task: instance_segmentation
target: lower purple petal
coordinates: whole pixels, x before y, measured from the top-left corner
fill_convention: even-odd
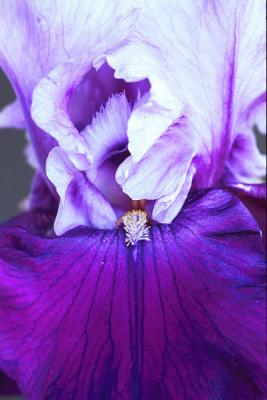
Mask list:
[[[172,225],[156,225],[151,230],[151,242],[143,242],[131,249],[125,247],[123,231],[96,231],[79,228],[59,238],[48,238],[25,228],[25,218],[32,219],[31,213],[24,217],[24,228],[19,221],[0,228],[0,367],[17,381],[27,399],[79,399],[134,399],[225,400],[262,399],[266,393],[264,349],[265,336],[264,292],[262,288],[264,263],[258,226],[240,201],[229,193],[218,190],[193,194]]]
[[[263,238],[263,243],[266,243],[266,234],[267,230],[266,221],[267,221],[266,216],[266,183],[256,184],[246,184],[234,183],[230,185],[229,184],[228,189],[237,196],[238,196],[248,209],[256,220],[258,224],[261,229]]]

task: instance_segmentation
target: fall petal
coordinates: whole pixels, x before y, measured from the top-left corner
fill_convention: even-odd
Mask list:
[[[193,194],[172,225],[154,226],[151,231],[151,240],[130,249],[125,247],[123,231],[95,231],[88,229],[77,229],[59,238],[49,238],[18,222],[0,228],[0,367],[17,380],[27,399],[120,399],[167,399],[171,398],[204,400],[210,399],[249,400],[261,399],[266,394],[264,349],[265,337],[264,309],[265,295],[261,285],[263,281],[264,262],[257,225],[241,202],[229,193],[217,190]],[[34,217],[29,213],[25,218],[30,221]]]
[[[258,223],[258,224],[261,229],[263,237],[263,247],[266,242],[266,235],[267,229],[266,222],[267,224],[266,211],[266,183],[254,184],[233,183],[228,186],[228,190],[235,194],[245,205],[247,207]]]

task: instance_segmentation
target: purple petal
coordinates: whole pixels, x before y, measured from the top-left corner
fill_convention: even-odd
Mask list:
[[[25,122],[21,106],[18,100],[15,100],[15,101],[9,104],[3,109],[0,112],[0,128],[13,128],[21,130],[25,128]]]
[[[30,209],[39,211],[42,210],[55,215],[57,210],[58,204],[58,199],[56,195],[49,188],[46,183],[44,177],[40,173],[36,173],[33,178],[31,187],[31,191],[30,195],[29,200]]]
[[[240,199],[245,205],[249,210],[256,220],[258,224],[262,231],[263,239],[263,243],[265,244],[266,235],[267,229],[266,222],[267,224],[266,213],[266,183],[252,185],[237,183],[232,184],[227,187],[230,191],[240,198]]]
[[[0,228],[0,367],[18,381],[26,398],[34,400],[49,399],[154,399],[205,400],[209,399],[250,400],[260,399],[266,395],[265,369],[265,335],[264,292],[261,287],[264,262],[257,225],[241,202],[231,194],[218,190],[193,194],[172,225],[154,226],[151,230],[151,241],[143,243],[134,248],[125,248],[123,231],[91,231],[87,229],[77,229],[60,238],[46,238],[21,227],[19,223]],[[37,216],[27,215],[29,222]]]
[[[18,394],[19,392],[19,391],[15,382],[14,382],[8,378],[0,371],[0,395],[11,395]],[[3,397],[2,398],[3,400]]]

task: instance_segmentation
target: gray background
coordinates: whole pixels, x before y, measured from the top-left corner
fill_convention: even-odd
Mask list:
[[[23,154],[23,149],[26,143],[23,132],[9,129],[5,130],[0,130],[0,222],[14,215],[18,212],[18,204],[21,199],[26,196],[29,190],[32,175],[32,171],[25,162]],[[8,81],[0,69],[0,111],[4,105],[5,105],[12,101],[15,97],[11,87]],[[0,400],[17,400],[22,399],[22,397],[0,395]],[[2,382],[1,371],[0,373],[0,387]]]
[[[25,143],[24,133],[17,130],[0,130],[0,222],[16,214],[18,210],[18,204],[21,199],[27,195],[29,188],[32,175],[32,171],[24,161],[23,150]],[[4,105],[5,105],[12,101],[15,97],[11,87],[0,68],[0,111]],[[17,400],[22,399],[22,397],[0,395],[0,400]],[[0,374],[0,386],[1,384],[1,372]]]
[[[20,200],[26,196],[29,190],[32,171],[30,167],[28,167],[24,159],[23,150],[26,142],[23,132],[17,130],[5,129],[7,130],[0,129],[0,222],[16,214],[18,210],[18,204]],[[12,101],[15,97],[11,87],[8,81],[0,69],[0,110],[7,104]]]

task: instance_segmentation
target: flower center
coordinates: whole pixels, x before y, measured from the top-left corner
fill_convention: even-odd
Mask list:
[[[124,229],[126,234],[125,242],[127,246],[132,246],[136,245],[138,241],[143,240],[148,241],[150,240],[149,235],[150,226],[147,224],[149,223],[147,214],[145,211],[138,209],[138,210],[134,209],[129,211],[120,218],[117,223],[118,226],[122,224],[124,225]],[[138,201],[136,202],[139,203],[144,202],[144,200]]]

